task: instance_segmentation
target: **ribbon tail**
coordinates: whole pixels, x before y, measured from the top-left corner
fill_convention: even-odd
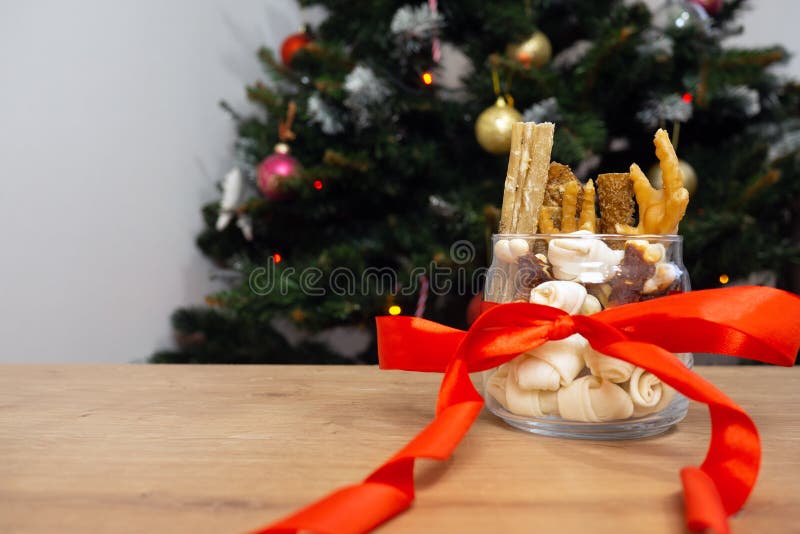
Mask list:
[[[690,467],[682,470],[687,526],[691,529],[713,528],[719,533],[728,533],[727,517],[740,509],[752,491],[760,468],[761,450],[760,439],[755,425],[746,412],[709,382],[684,366],[680,360],[668,351],[647,343],[631,341],[618,341],[596,348],[604,353],[642,367],[691,399],[708,405],[711,418],[711,439],[705,460],[700,468]]]
[[[713,480],[702,469],[695,467],[687,467],[681,470],[681,478],[684,491],[685,503],[685,515],[687,527],[691,530],[696,531],[711,530],[718,534],[726,534],[730,532],[726,513],[718,490]]]

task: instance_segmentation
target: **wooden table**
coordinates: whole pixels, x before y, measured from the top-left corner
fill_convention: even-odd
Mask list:
[[[439,376],[378,370],[371,367],[209,366],[0,366],[0,533],[190,532],[195,533],[243,532],[276,519],[342,485],[360,480],[431,420]],[[708,443],[709,427],[706,407],[694,404],[677,430],[657,438],[622,442],[584,442],[534,436],[510,428],[484,412],[449,461],[421,463],[417,469],[418,493],[413,509],[384,525],[384,532],[545,532],[684,533],[678,470],[684,465],[700,463]],[[746,507],[732,522],[734,532],[800,532],[800,368],[718,367],[698,370],[746,408],[761,431],[764,457],[760,479]]]

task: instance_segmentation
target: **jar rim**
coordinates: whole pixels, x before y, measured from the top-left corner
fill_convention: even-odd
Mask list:
[[[669,242],[682,242],[684,236],[677,234],[611,234],[589,233],[585,234],[559,233],[554,234],[546,233],[527,234],[521,233],[492,233],[493,240],[518,238],[527,239],[599,239],[609,241],[618,241],[641,240]]]

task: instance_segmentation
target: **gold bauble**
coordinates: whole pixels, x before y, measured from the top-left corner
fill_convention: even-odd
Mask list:
[[[512,44],[508,46],[506,52],[508,56],[522,64],[525,68],[536,67],[542,67],[550,61],[552,54],[552,47],[550,41],[546,35],[540,31],[535,31],[529,38],[522,42],[517,44]]]
[[[498,155],[509,153],[511,142],[511,132],[513,124],[520,121],[522,117],[518,111],[507,103],[502,96],[497,98],[495,104],[483,111],[478,117],[475,124],[475,134],[478,142],[487,152]]]
[[[683,183],[689,194],[693,195],[697,188],[698,182],[696,173],[690,164],[683,160],[679,160],[679,164],[683,179]],[[663,183],[662,176],[662,172],[658,164],[656,164],[648,171],[647,176],[652,186],[657,189],[661,188]]]

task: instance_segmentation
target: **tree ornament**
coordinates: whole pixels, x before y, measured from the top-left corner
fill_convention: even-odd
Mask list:
[[[250,215],[246,214],[241,214],[237,219],[236,225],[240,230],[244,238],[248,241],[252,241],[254,236],[253,233],[252,219]]]
[[[298,161],[289,155],[289,147],[284,143],[278,143],[274,149],[274,153],[263,160],[259,165],[257,171],[257,186],[264,196],[272,200],[279,200],[285,198],[285,194],[282,190],[282,184],[297,174],[302,168]]]
[[[222,187],[222,198],[221,198],[218,218],[216,222],[216,230],[221,232],[227,227],[233,217],[235,208],[241,196],[243,185],[243,178],[241,172],[238,168],[234,168],[226,174],[223,180]]]
[[[478,117],[475,124],[475,132],[478,143],[488,152],[494,154],[507,154],[510,150],[512,125],[522,119],[521,115],[513,106],[508,104],[503,96],[498,96],[496,103],[483,111]]]
[[[687,162],[683,160],[679,160],[679,165],[683,180],[683,184],[691,196],[693,195],[697,189],[698,181],[696,173],[692,166]],[[662,176],[662,172],[659,165],[655,164],[647,173],[648,179],[653,187],[657,189],[661,188],[663,183]]]
[[[668,0],[665,5],[655,11],[653,18],[654,26],[664,31],[675,30],[681,31],[693,29],[706,33],[711,29],[711,20],[706,10],[692,0]]]
[[[711,16],[715,16],[719,13],[723,6],[723,0],[690,0],[691,2],[700,6]]]
[[[291,65],[292,59],[296,52],[305,47],[312,42],[311,38],[306,31],[301,31],[301,32],[290,35],[282,43],[280,52],[283,64],[288,67]]]
[[[528,38],[520,43],[509,45],[506,50],[507,55],[521,64],[526,68],[537,67],[541,67],[547,64],[550,60],[552,56],[552,47],[549,38],[542,32],[537,30]]]
[[[352,111],[354,124],[359,128],[365,128],[370,126],[374,123],[375,115],[380,116],[380,112],[386,112],[385,106],[387,98],[391,95],[391,89],[374,72],[371,68],[363,65],[356,65],[353,69],[345,78],[343,88],[347,96],[342,103]]]

